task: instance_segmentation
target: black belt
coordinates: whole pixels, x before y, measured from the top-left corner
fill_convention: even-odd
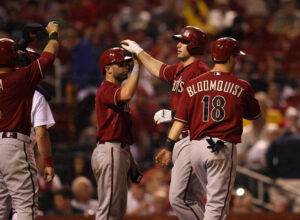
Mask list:
[[[124,148],[129,144],[124,143],[120,143],[120,147],[123,148]],[[105,141],[97,141],[97,144],[104,144],[107,142]]]
[[[5,138],[11,138],[20,140],[26,142],[30,143],[30,139],[29,136],[16,132],[10,132],[6,131],[4,132],[0,132],[0,138],[4,139]]]
[[[18,135],[17,132],[3,132],[2,134],[2,138],[12,138],[17,139]]]

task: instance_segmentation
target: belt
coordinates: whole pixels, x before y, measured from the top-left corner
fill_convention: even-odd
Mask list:
[[[124,148],[129,144],[124,143],[120,143],[120,147],[122,148]],[[104,144],[108,141],[97,141],[97,144]],[[114,143],[116,143],[115,141]]]
[[[16,132],[0,132],[0,138],[11,138],[20,140],[26,142],[30,143],[30,139],[29,136]]]

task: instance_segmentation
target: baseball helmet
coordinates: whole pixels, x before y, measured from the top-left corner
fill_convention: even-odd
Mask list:
[[[211,51],[212,60],[215,62],[224,62],[231,56],[245,55],[245,53],[239,49],[239,46],[238,41],[233,38],[227,37],[223,37],[225,38],[221,38],[215,41],[212,46],[212,53]]]
[[[195,55],[202,55],[204,52],[208,42],[208,38],[206,34],[199,28],[192,26],[185,26],[183,30],[183,34],[173,35],[173,38],[177,40],[181,40],[186,41],[188,45],[187,48],[187,49],[191,56]]]
[[[120,63],[118,62],[127,61],[131,61],[134,59],[130,56],[128,56],[126,51],[122,48],[118,47],[114,47],[105,51],[101,56],[99,60],[101,70],[104,75],[105,73],[105,66],[109,64]]]
[[[15,42],[11,39],[7,38],[1,38],[0,41],[0,64],[11,67],[15,67],[15,64],[16,66],[18,56],[17,51],[17,46]]]

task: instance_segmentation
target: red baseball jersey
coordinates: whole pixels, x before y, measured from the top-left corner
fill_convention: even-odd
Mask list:
[[[241,135],[243,129],[242,124],[242,118],[254,120],[260,116],[260,108],[257,100],[255,99],[253,90],[249,83],[234,76],[229,73],[223,72],[208,72],[198,77],[195,78],[188,83],[185,88],[182,96],[175,116],[175,120],[189,124],[190,128],[190,135],[192,140],[200,140],[203,136],[217,137],[226,141],[236,143],[241,142]]]
[[[45,74],[54,61],[55,56],[52,54],[47,52],[43,52],[40,57],[35,61],[29,65],[24,67],[8,73],[4,73],[0,74],[0,131],[9,131],[18,132],[26,135],[30,135],[31,123],[30,117],[31,113],[31,108],[33,95],[37,84],[43,79]]]
[[[173,110],[177,110],[177,108],[179,101],[180,97],[187,82],[203,73],[209,71],[208,67],[207,66],[203,61],[199,60],[197,60],[189,65],[185,67],[184,67],[182,62],[181,62],[177,65],[169,65],[163,64],[160,70],[159,77],[161,79],[171,84],[172,84],[172,88],[171,93],[172,97],[171,102],[171,109]],[[187,125],[184,129],[185,130],[189,129]]]
[[[104,81],[98,89],[96,96],[96,110],[98,126],[97,131],[96,137],[97,141],[116,141],[124,143],[131,145],[133,142],[132,127],[132,123],[130,115],[130,111],[128,102],[120,102],[121,87],[114,84],[108,81]]]

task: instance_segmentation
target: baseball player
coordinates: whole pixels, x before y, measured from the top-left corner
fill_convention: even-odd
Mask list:
[[[129,145],[133,144],[133,135],[131,129],[131,119],[130,115],[129,102],[135,93],[138,84],[139,76],[139,63],[131,57],[126,55],[126,51],[122,48],[116,47],[107,50],[102,54],[99,61],[101,70],[105,77],[105,80],[98,89],[95,102],[96,106],[97,121],[98,125],[96,137],[97,145],[92,155],[91,161],[93,172],[97,182],[97,190],[99,203],[96,215],[96,220],[121,220],[125,214],[127,199],[127,190],[128,174],[131,168],[134,177],[138,168],[136,163],[132,157],[130,150]],[[134,66],[127,82],[122,87],[122,82],[127,78],[130,71],[130,63],[134,60]]]
[[[206,191],[207,201],[204,208],[203,203],[199,204],[201,212],[197,213],[199,219],[208,220],[222,220],[226,219],[228,211],[230,199],[236,173],[237,160],[235,144],[241,142],[242,126],[242,119],[245,118],[251,120],[258,118],[261,114],[258,102],[254,97],[254,93],[249,83],[243,80],[237,78],[231,74],[236,63],[237,56],[245,54],[239,48],[238,42],[232,38],[220,38],[212,45],[212,59],[215,64],[212,70],[193,79],[185,86],[175,117],[175,120],[170,131],[165,145],[165,149],[158,154],[155,159],[157,164],[164,167],[169,163],[174,145],[185,125],[189,124],[191,141],[190,154],[190,158],[191,164],[196,175],[201,183],[202,198]]]
[[[17,211],[19,220],[29,220],[36,219],[37,211],[37,182],[36,178],[37,172],[34,160],[33,150],[30,146],[30,137],[29,139],[31,125],[30,118],[32,99],[36,85],[43,79],[45,74],[53,62],[58,50],[58,24],[52,21],[48,23],[46,29],[49,34],[49,41],[39,59],[29,65],[16,70],[17,52],[16,44],[13,40],[6,38],[0,39],[0,135],[0,147],[1,151],[0,168],[0,219],[7,219],[10,211],[10,195]],[[46,149],[42,149],[41,153],[44,158],[47,167],[53,167],[53,161],[51,153]]]
[[[48,128],[52,127],[55,123],[50,107],[46,99],[42,93],[36,90],[33,96],[31,112],[31,127],[32,125],[30,137],[31,142],[31,146],[33,149],[36,143],[40,152],[46,150],[51,152],[51,144],[48,131]],[[44,171],[44,181],[46,181],[42,183],[49,184],[53,180],[54,176],[54,172],[53,167],[49,166],[45,166]],[[17,214],[18,213],[14,213],[12,220],[17,220]],[[42,154],[45,155],[45,153]],[[15,212],[15,208],[14,211]]]
[[[154,115],[154,119],[157,124],[167,122],[171,122],[179,103],[178,102],[181,96],[187,82],[193,78],[209,70],[205,63],[199,57],[204,53],[208,40],[206,35],[201,29],[191,26],[186,26],[183,30],[183,34],[175,35],[172,37],[178,41],[177,48],[177,57],[182,61],[176,65],[167,65],[155,59],[147,53],[136,43],[129,40],[125,40],[121,42],[122,47],[131,52],[136,54],[140,60],[150,72],[153,75],[160,79],[172,84],[172,91],[171,110],[164,109],[159,111]],[[186,219],[195,220],[199,219],[197,215],[195,209],[199,208],[197,204],[204,201],[200,197],[200,184],[192,169],[189,157],[190,148],[189,128],[187,124],[182,131],[179,140],[175,145],[172,158],[173,164],[169,196],[170,203],[176,214],[181,220]]]

